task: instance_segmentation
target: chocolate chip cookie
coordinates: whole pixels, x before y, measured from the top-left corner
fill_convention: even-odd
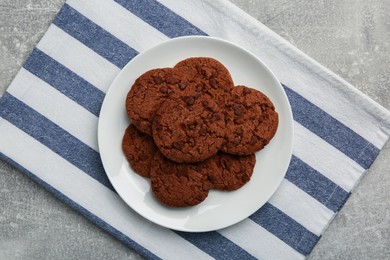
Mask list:
[[[126,130],[122,140],[122,150],[130,165],[136,173],[144,177],[150,177],[150,167],[151,161],[157,149],[151,136],[149,136],[137,130],[133,124],[130,124]]]
[[[158,69],[154,69],[146,72],[138,77],[128,93],[126,100],[126,107],[127,113],[133,124],[141,131],[149,135],[152,135],[151,125],[153,116],[163,101],[173,93],[177,83],[180,81],[180,76],[175,73],[172,68],[162,68]]]
[[[186,76],[186,81],[192,84],[191,87],[192,87],[191,91],[196,91],[197,93],[201,93],[206,94],[212,97],[217,103],[221,107],[225,104],[228,94],[234,86],[234,84],[230,74],[226,67],[221,63],[213,58],[207,57],[193,57],[184,60],[177,63],[174,69],[180,71],[180,74]]]
[[[185,207],[197,205],[206,199],[209,191],[212,187],[207,175],[208,169],[208,160],[199,163],[191,164],[178,164],[166,158],[158,151],[154,156],[151,166],[151,184],[152,190],[159,201],[170,207]]]
[[[192,96],[182,96],[179,98],[174,98],[166,99],[157,112],[154,118],[152,126],[153,130],[153,138],[159,150],[168,158],[179,163],[187,162],[189,163],[202,161],[216,154],[221,147],[225,136],[225,124],[224,115],[221,109],[211,97],[206,95],[196,95]]]
[[[235,190],[240,188],[247,183],[250,179],[253,173],[254,167],[256,162],[256,158],[254,154],[241,156],[233,155],[220,152],[217,155],[209,159],[210,163],[209,179],[215,189],[230,191]]]
[[[266,145],[267,145],[276,132],[278,125],[278,113],[276,112],[273,104],[266,95],[259,91],[245,86],[238,86],[232,89],[230,97],[225,107],[226,134],[224,143],[221,149],[221,151],[228,153],[240,155],[245,155],[252,154],[260,150]]]

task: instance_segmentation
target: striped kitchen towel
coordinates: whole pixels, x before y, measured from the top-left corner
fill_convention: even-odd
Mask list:
[[[42,39],[33,51],[0,101],[0,153],[2,158],[22,171],[66,203],[115,237],[147,258],[180,259],[232,259],[304,259],[313,249],[324,230],[343,205],[364,172],[370,167],[390,134],[390,113],[331,72],[324,68],[228,1],[220,0],[189,0],[185,1],[163,0],[98,0],[92,1],[68,0]],[[250,217],[235,225],[221,230],[204,233],[177,232],[156,225],[144,219],[129,208],[114,191],[105,174],[100,160],[97,142],[97,126],[101,104],[109,86],[124,65],[139,53],[170,38],[186,35],[208,35],[228,40],[244,47],[256,55],[271,68],[283,85],[293,109],[295,137],[293,155],[287,174],[277,191],[265,205]]]

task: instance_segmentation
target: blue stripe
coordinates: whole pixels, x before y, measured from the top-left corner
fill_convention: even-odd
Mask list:
[[[180,36],[193,35],[206,35],[205,33],[195,26],[163,5],[158,2],[154,0],[114,0],[119,4],[164,34],[171,38]]]
[[[75,166],[89,175],[111,190],[114,190],[109,181],[106,175],[101,162],[99,153],[94,150],[70,134],[54,123],[25,104],[6,92],[0,100],[0,116],[2,117],[40,142]]]
[[[318,241],[320,237],[317,236],[309,231],[301,225],[281,211],[275,207],[268,203],[267,203],[255,213],[248,218],[252,219],[252,220],[260,225],[296,250],[298,252],[306,256],[311,252],[315,245]]]
[[[61,192],[56,189],[22,166],[4,154],[0,152],[0,158],[8,163],[12,165],[25,174],[30,178],[47,190],[58,199],[65,203],[65,204],[69,206],[80,213],[85,217],[107,232],[120,241],[125,245],[134,249],[141,255],[149,259],[161,259],[151,252],[121,232],[86,209],[69,198]]]
[[[257,259],[251,255],[240,247],[217,232],[194,233],[184,232],[176,232],[176,233],[216,259]]]
[[[283,86],[291,104],[294,119],[302,125],[335,147],[360,165],[365,169],[368,169],[379,153],[379,149],[346,126],[315,105],[298,94],[291,89],[284,85]]]
[[[64,5],[53,23],[73,37],[106,59],[120,68],[122,68],[134,57],[139,53],[133,49],[85,17],[67,4]]]
[[[330,209],[335,212],[339,211],[343,205],[344,205],[350,194],[346,191],[324,176],[312,168],[297,157],[293,155],[287,172],[285,178],[310,195],[317,200]]]
[[[105,93],[95,87],[61,64],[56,61],[38,49],[34,49],[30,56],[23,66],[27,70],[47,83],[95,115],[98,117]]]

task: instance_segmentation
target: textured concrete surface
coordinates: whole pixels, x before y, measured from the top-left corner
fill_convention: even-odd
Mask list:
[[[306,53],[336,73],[388,109],[390,109],[390,1],[386,0],[294,0],[290,1],[282,0],[231,0],[236,4]],[[0,259],[140,259],[137,255],[52,196],[28,178],[4,162],[0,162]],[[373,165],[357,187],[344,207],[324,234],[308,259],[390,259],[390,143],[388,142]],[[44,33],[65,0],[0,0],[0,95],[4,92],[28,55]]]

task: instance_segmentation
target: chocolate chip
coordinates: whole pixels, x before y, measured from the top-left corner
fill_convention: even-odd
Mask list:
[[[236,145],[240,144],[240,140],[236,139],[235,140],[234,139],[232,143],[235,145]]]
[[[209,68],[205,67],[202,67],[201,70],[202,75],[207,78],[210,78],[212,76],[212,72]]]
[[[249,177],[247,175],[243,175],[245,176],[242,176],[242,181],[245,183],[249,181]]]
[[[203,103],[203,106],[208,107],[209,106],[209,102],[207,101],[203,101],[202,105]]]
[[[239,116],[243,114],[243,110],[239,108],[234,110],[235,115]]]
[[[240,128],[236,130],[235,133],[239,135],[241,135],[243,132],[244,131]]]
[[[183,143],[181,142],[174,142],[173,145],[174,148],[180,150],[182,147],[183,149]]]
[[[215,78],[211,78],[209,81],[210,85],[214,88],[218,88],[218,82]]]
[[[155,127],[157,131],[158,132],[162,131],[163,127],[161,124],[156,124],[156,127]],[[159,118],[159,116],[155,116],[153,119],[155,120]]]
[[[244,119],[240,118],[235,118],[234,121],[234,123],[239,125],[244,123]]]
[[[193,163],[194,168],[196,172],[199,172],[203,170],[202,164],[201,166],[199,162],[196,163]],[[199,176],[202,177],[202,175]]]
[[[198,64],[196,64],[196,69],[198,73],[201,73],[201,66]]]
[[[202,91],[204,87],[203,83],[200,83],[196,85],[196,91],[198,92]]]
[[[222,160],[221,164],[222,162],[222,167],[225,169],[230,170],[232,164],[230,160]]]
[[[252,136],[250,142],[252,145],[257,143],[259,140],[260,139],[256,136]]]
[[[160,90],[160,92],[164,94],[168,93],[168,89],[165,87],[161,87]]]
[[[179,84],[179,88],[182,90],[184,90],[186,88],[187,84],[186,82],[180,82]]]
[[[243,109],[240,107],[242,106],[236,105],[233,107],[234,113],[235,115],[239,116],[243,114]]]
[[[190,138],[187,142],[190,147],[194,147],[195,145],[195,140],[192,138]]]
[[[268,105],[264,103],[260,105],[262,112],[266,111],[268,109]]]
[[[246,95],[251,93],[251,90],[248,88],[244,88],[243,90],[243,94]]]
[[[194,104],[195,102],[195,101],[194,97],[188,97],[185,101],[188,106],[190,106]]]
[[[189,125],[188,127],[190,130],[194,130],[196,126],[195,122],[194,124]]]
[[[215,182],[216,180],[215,176],[213,175],[208,175],[208,180],[209,178],[210,182]]]
[[[201,136],[205,136],[207,133],[207,129],[205,128],[201,128],[199,132],[200,137]]]
[[[219,113],[215,113],[217,114],[214,114],[213,119],[213,121],[217,121],[221,120],[222,117],[221,116]]]
[[[157,83],[157,85],[162,83],[163,81],[162,77],[157,75],[158,76],[154,76],[153,78],[156,85]]]

